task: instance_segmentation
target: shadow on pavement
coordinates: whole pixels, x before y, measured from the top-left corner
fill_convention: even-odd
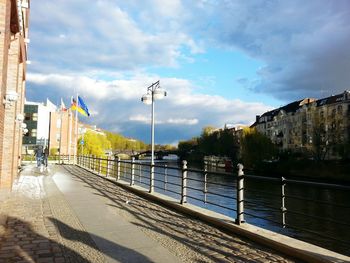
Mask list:
[[[56,261],[65,262],[69,262],[69,258],[64,254],[68,252],[74,261],[71,262],[89,262],[85,257],[51,239],[39,234],[32,228],[31,224],[15,217],[8,217],[6,225],[4,227],[3,232],[0,236],[0,262],[43,262],[52,262]]]
[[[215,262],[220,262],[228,259],[237,262],[245,262],[249,259],[252,262],[261,262],[251,257],[262,259],[271,255],[274,259],[286,262],[295,262],[291,259],[284,261],[286,257],[277,255],[273,251],[258,244],[252,242],[248,239],[227,234],[193,218],[185,216],[170,210],[144,199],[121,188],[101,177],[77,167],[65,166],[65,169],[77,179],[86,184],[86,187],[92,188],[96,190],[98,195],[108,198],[112,203],[107,205],[126,211],[134,217],[133,224],[145,230],[158,233],[159,234],[175,240],[211,260]],[[247,258],[247,253],[255,254]]]
[[[7,223],[0,230],[0,262],[96,262],[88,256],[87,257],[60,243],[52,239],[39,234],[33,228],[31,224],[15,217],[7,217]],[[50,216],[49,219],[59,230],[61,237],[75,242],[79,242],[85,244],[89,250],[96,249],[95,244],[90,240],[92,238],[108,247],[108,251],[100,252],[119,262],[152,262],[149,258],[131,249],[123,247],[100,237],[86,232],[74,229],[68,225]]]
[[[90,246],[89,238],[92,238],[95,242],[99,244],[103,244],[107,249],[100,252],[120,262],[152,262],[150,259],[132,249],[127,248],[114,243],[108,240],[90,233],[74,229],[61,221],[51,217],[49,220],[57,226],[59,230],[62,237],[66,239],[74,241],[83,243]]]

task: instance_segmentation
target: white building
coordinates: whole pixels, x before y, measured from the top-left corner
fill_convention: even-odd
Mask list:
[[[23,146],[26,153],[32,150],[37,145],[47,146],[49,141],[50,123],[50,113],[54,112],[58,109],[51,101],[47,99],[46,103],[30,102],[26,100],[24,107],[24,112],[25,116],[24,123],[26,123],[28,131],[23,137]]]

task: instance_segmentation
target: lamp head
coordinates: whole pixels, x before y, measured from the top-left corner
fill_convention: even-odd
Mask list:
[[[147,105],[151,105],[152,103],[152,96],[148,93],[146,94],[144,94],[141,99],[142,102]]]
[[[23,122],[24,119],[24,115],[22,114],[17,114],[16,119],[18,122]]]
[[[155,89],[153,93],[154,99],[155,99],[159,100],[164,98],[167,94],[166,91],[160,88],[156,89]]]
[[[10,105],[11,107],[14,101],[15,103],[18,99],[19,95],[14,90],[10,90],[6,92],[3,100],[3,103],[7,109]]]

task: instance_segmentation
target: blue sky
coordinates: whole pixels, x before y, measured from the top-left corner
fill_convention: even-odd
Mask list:
[[[140,98],[146,91],[146,87],[158,80],[168,93],[168,97],[156,103],[156,143],[174,143],[200,134],[202,127],[209,125],[221,127],[227,124],[252,124],[256,115],[303,97],[324,97],[350,88],[350,1],[337,0],[284,1],[276,0],[263,1],[171,0],[99,0],[95,1],[79,0],[72,1],[62,0],[58,1],[31,1],[29,60],[33,63],[28,67],[27,84],[27,99],[33,101],[43,101],[47,98],[58,104],[62,96],[67,105],[71,96],[78,92],[84,99],[92,114],[85,122],[149,142],[150,108],[140,102]]]

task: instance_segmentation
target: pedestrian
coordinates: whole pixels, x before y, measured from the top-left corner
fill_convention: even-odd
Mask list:
[[[34,152],[34,154],[36,158],[37,163],[37,167],[40,167],[41,165],[42,160],[43,156],[43,149],[41,145],[37,146],[37,147]]]
[[[47,146],[46,147],[44,151],[44,164],[46,168],[48,165],[49,150]]]

